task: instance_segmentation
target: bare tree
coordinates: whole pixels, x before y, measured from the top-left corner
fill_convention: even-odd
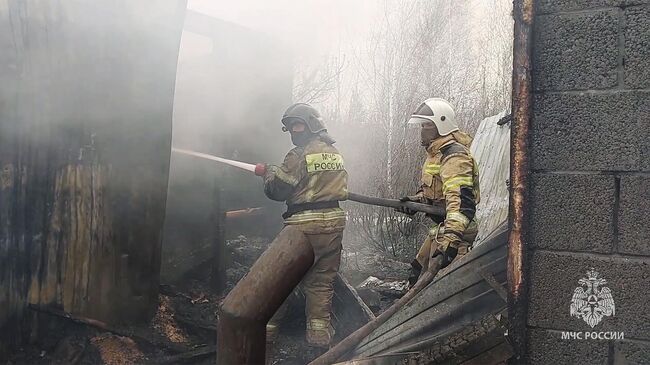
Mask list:
[[[294,82],[293,92],[294,100],[307,103],[318,103],[322,102],[333,94],[336,89],[340,84],[338,81],[345,68],[345,58],[337,57],[324,58],[320,63],[313,66],[297,70]]]
[[[383,12],[370,38],[351,55],[349,63],[342,62],[340,55],[318,72],[297,83],[298,90],[311,90],[304,95],[317,95],[328,120],[345,129],[340,141],[348,157],[346,163],[350,176],[350,189],[356,192],[383,197],[396,197],[415,193],[419,184],[420,170],[425,154],[415,131],[409,131],[405,126],[407,118],[424,99],[435,96],[446,98],[455,106],[461,129],[473,133],[484,117],[509,107],[512,33],[511,1],[498,0],[488,7],[479,0],[460,2],[449,0],[396,0],[382,2]],[[379,249],[400,257],[412,257],[433,222],[423,217],[410,218],[391,210],[349,204],[348,209],[351,226],[361,239]],[[482,13],[476,10],[479,5],[490,11]],[[321,85],[306,88],[302,85]]]

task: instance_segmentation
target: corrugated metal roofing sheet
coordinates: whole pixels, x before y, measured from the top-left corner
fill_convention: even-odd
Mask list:
[[[481,201],[478,206],[476,215],[479,223],[479,234],[475,245],[479,244],[495,229],[503,222],[507,220],[509,196],[507,182],[509,178],[510,166],[510,123],[499,126],[497,122],[506,115],[505,111],[497,115],[486,118],[482,121],[471,145],[471,150],[479,165]]]

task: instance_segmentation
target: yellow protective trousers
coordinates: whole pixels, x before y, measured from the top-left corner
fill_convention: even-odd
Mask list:
[[[314,250],[314,264],[302,280],[301,286],[306,298],[305,310],[307,327],[307,339],[310,343],[321,346],[328,346],[334,333],[331,324],[331,308],[333,293],[333,284],[340,266],[343,232],[345,225],[344,219],[326,221],[315,221],[303,224],[287,224],[271,244],[294,241],[309,244]],[[287,306],[286,301],[271,320],[266,328],[270,331],[277,331],[276,327],[281,321]]]

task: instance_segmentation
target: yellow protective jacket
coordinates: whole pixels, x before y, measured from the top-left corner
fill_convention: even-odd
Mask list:
[[[474,218],[476,210],[476,206],[480,200],[479,177],[478,167],[468,147],[471,142],[471,137],[461,132],[454,132],[451,134],[434,140],[427,149],[428,156],[422,168],[421,186],[417,195],[438,202],[443,201],[446,207],[446,215],[444,223],[445,232],[454,232],[460,237]]]
[[[336,226],[345,225],[345,213],[342,209],[333,206],[339,201],[347,200],[347,173],[344,166],[344,161],[338,150],[332,145],[317,137],[303,147],[296,147],[289,151],[281,165],[277,166],[273,165],[269,166],[264,177],[264,191],[268,198],[278,201],[286,201],[288,209],[284,216],[286,224],[301,224],[313,222],[328,222]],[[296,210],[293,214],[288,214]]]

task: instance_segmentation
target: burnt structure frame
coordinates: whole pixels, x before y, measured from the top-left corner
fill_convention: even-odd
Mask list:
[[[524,363],[527,350],[527,290],[527,230],[529,226],[529,211],[527,207],[528,198],[530,127],[532,111],[532,57],[533,25],[535,4],[534,0],[515,0],[513,4],[514,28],[512,94],[512,117],[510,190],[509,225],[507,273],[508,277],[508,293],[509,337],[515,353],[510,362],[515,363]]]

